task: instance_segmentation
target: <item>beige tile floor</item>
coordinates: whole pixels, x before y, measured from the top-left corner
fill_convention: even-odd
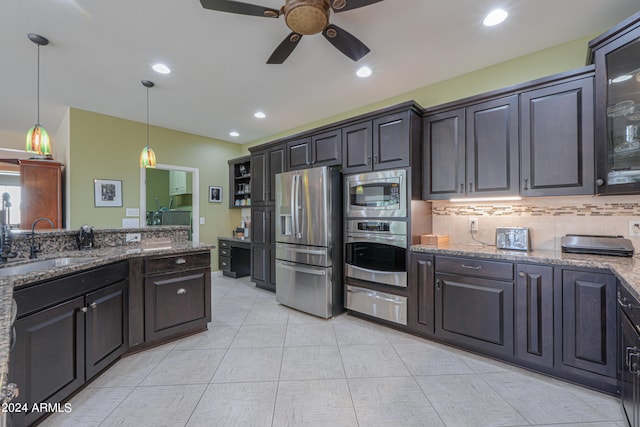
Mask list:
[[[213,281],[213,320],[206,332],[123,358],[71,400],[72,412],[49,417],[42,426],[276,426],[465,426],[559,426],[608,427],[625,425],[618,399],[402,333],[345,315],[329,320],[323,320],[280,306],[272,293],[256,289],[249,281],[215,277]]]

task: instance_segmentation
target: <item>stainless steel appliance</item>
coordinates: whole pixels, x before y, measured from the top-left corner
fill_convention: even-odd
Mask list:
[[[406,297],[355,286],[347,285],[346,294],[346,305],[348,309],[397,323],[407,325],[407,299]]]
[[[348,220],[346,226],[345,259],[345,276],[350,278],[400,287],[407,287],[407,275],[406,264],[408,247],[407,228],[407,223],[403,221],[387,220],[366,220]]]
[[[389,217],[407,217],[407,170],[389,170],[346,176],[345,181],[345,208],[347,217],[364,218]]]
[[[341,221],[335,219],[342,217],[341,207],[340,174],[337,170],[325,167],[276,174],[276,300],[282,304],[326,319],[343,311],[342,266],[342,234]]]
[[[529,251],[531,247],[529,229],[525,227],[496,227],[496,249],[520,250]]]
[[[620,236],[585,235],[569,234],[561,238],[561,246],[562,252],[569,253],[591,254],[602,255],[624,256],[631,257],[634,253],[634,248],[631,241]]]
[[[618,308],[618,317],[620,369],[620,394],[623,410],[629,426],[640,426],[640,309],[640,305],[635,297],[623,286],[619,286],[617,294]]]

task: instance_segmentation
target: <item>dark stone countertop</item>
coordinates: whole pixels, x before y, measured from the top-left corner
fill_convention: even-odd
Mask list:
[[[607,269],[617,276],[620,282],[640,301],[640,253],[630,257],[604,256],[581,254],[572,254],[559,251],[514,251],[497,249],[493,246],[450,244],[442,247],[435,247],[423,245],[415,245],[410,247],[411,251],[441,255],[447,255],[473,257],[488,259],[550,264],[552,265],[571,266],[584,268]]]

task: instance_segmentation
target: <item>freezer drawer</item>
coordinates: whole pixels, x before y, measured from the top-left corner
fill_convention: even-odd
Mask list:
[[[371,290],[359,287],[348,285],[346,292],[346,308],[350,310],[358,312],[400,324],[407,325],[407,298],[391,294]]]
[[[276,260],[276,301],[282,304],[301,311],[324,318],[330,318],[332,314],[332,288],[331,284],[332,272],[332,267],[318,267],[279,260]]]
[[[323,267],[330,267],[332,261],[331,248],[310,246],[286,244],[287,243],[276,243],[276,259],[293,263],[309,264],[311,265]]]

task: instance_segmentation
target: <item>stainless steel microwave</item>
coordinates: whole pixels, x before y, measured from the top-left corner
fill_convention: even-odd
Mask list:
[[[397,217],[407,217],[407,174],[406,170],[389,170],[345,176],[345,209],[347,217],[358,218]]]

